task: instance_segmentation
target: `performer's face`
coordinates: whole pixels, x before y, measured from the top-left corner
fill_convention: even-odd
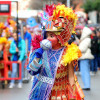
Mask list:
[[[55,49],[56,49],[56,46],[57,48],[59,44],[61,46],[58,39],[57,38],[57,37],[54,32],[47,32],[46,35],[48,40],[51,41],[52,45],[52,48]]]

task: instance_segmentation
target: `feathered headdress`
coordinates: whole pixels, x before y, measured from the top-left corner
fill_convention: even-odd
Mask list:
[[[74,32],[77,19],[77,15],[75,14],[74,10],[71,10],[73,9],[65,6],[66,5],[60,4],[56,5],[52,4],[53,5],[48,6],[50,5],[46,5],[46,7],[45,11],[48,15],[48,19],[47,19],[45,27],[46,31],[59,31],[57,35],[56,33],[58,40],[59,38],[59,40],[61,44],[61,45],[65,45],[65,44],[69,39],[70,38],[72,33]],[[60,31],[60,35],[59,33]]]

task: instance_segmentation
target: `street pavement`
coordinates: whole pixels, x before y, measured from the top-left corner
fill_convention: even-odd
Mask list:
[[[85,91],[87,90],[83,91],[85,95],[85,100],[100,100],[100,71],[99,71],[95,74],[97,75],[92,76],[94,75],[91,75],[91,90],[89,91]],[[80,85],[81,85],[82,88],[83,86],[83,84],[80,76],[78,76],[78,80]]]
[[[9,89],[8,86],[8,84],[5,89],[2,89],[0,86],[0,100],[28,100],[28,96],[32,86],[32,81],[28,82],[30,83],[25,83],[23,84],[23,88],[22,89],[18,89],[17,86],[17,82],[16,85],[13,89]],[[98,71],[96,75],[92,76],[91,77],[91,90],[89,91],[83,91],[85,95],[85,100],[100,100],[100,85],[99,87],[100,83],[100,71]],[[82,88],[83,86],[83,85],[80,75],[76,75],[78,76],[78,80],[81,86]]]

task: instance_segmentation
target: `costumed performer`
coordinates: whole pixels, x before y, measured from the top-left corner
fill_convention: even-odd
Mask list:
[[[33,50],[29,58],[29,63],[27,67],[28,72],[32,75],[34,76],[33,85],[29,96],[29,100],[82,100],[84,99],[84,95],[81,88],[80,87],[76,77],[74,73],[74,68],[78,69],[77,68],[77,60],[81,55],[81,53],[78,47],[73,43],[70,45],[68,45],[68,41],[71,36],[71,34],[74,30],[77,18],[77,16],[71,8],[65,7],[65,5],[57,4],[59,5],[46,5],[46,10],[45,8],[46,14],[47,12],[49,16],[48,18],[45,26],[45,30],[43,34],[43,38],[44,38],[40,43],[40,48],[37,47],[39,47],[39,43],[36,42],[41,40],[42,39],[38,37],[40,36],[34,37],[34,39],[32,45]]]

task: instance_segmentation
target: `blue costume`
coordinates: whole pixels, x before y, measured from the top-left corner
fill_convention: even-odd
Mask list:
[[[35,59],[35,52],[34,54],[35,50],[30,56],[29,65],[27,67],[28,72],[32,75],[34,75],[39,74],[36,76],[35,77],[33,81],[33,84],[31,92],[29,98],[29,100],[47,100],[51,91],[51,89],[52,89],[55,78],[56,73],[57,69],[58,63],[59,62],[64,49],[65,48],[60,48],[62,49],[54,50],[50,49],[46,51],[43,52],[43,55],[39,62],[39,67],[38,67],[33,64],[33,60]],[[34,69],[34,72],[30,67],[31,65]]]

